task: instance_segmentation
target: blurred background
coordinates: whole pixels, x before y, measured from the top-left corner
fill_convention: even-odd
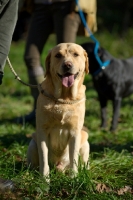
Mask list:
[[[101,0],[103,1],[98,0],[97,3],[97,18],[98,32],[109,31],[110,33],[114,33],[119,34],[122,38],[124,35],[128,30],[128,29],[133,28],[133,1],[131,0],[111,0],[105,1],[107,0]],[[26,0],[20,0],[20,4],[19,15],[15,31],[13,37],[13,41],[17,41],[21,39],[25,39],[27,34],[29,23],[30,23],[31,13],[30,5],[28,4]],[[22,5],[23,1],[24,3],[22,7]]]

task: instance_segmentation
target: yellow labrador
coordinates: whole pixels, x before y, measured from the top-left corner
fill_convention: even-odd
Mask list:
[[[76,44],[72,43],[61,43],[53,48],[49,53],[46,59],[46,68],[45,79],[42,83],[40,87],[40,94],[38,98],[37,104],[36,117],[36,132],[33,137],[29,145],[28,152],[28,163],[31,167],[35,168],[39,165],[39,170],[41,174],[45,176],[49,174],[49,164],[55,165],[57,169],[63,171],[68,167],[77,173],[78,161],[80,155],[83,162],[87,164],[89,156],[89,151],[88,134],[83,128],[85,112],[85,90],[86,88],[83,84],[85,72],[88,73],[88,59],[87,54],[84,49],[80,46]]]

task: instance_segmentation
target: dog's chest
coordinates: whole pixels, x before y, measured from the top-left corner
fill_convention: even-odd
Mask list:
[[[72,115],[73,117],[75,113],[74,110],[76,110],[72,107],[68,105],[68,106],[57,104],[53,105],[45,105],[44,108],[45,113],[46,111],[46,116],[48,115],[49,120],[54,120],[58,121],[62,124],[63,124],[70,121],[72,117]]]
[[[49,135],[49,145],[50,153],[58,157],[61,157],[65,150],[67,146],[70,135],[69,131],[67,129],[63,129],[56,127],[52,133],[52,134]]]

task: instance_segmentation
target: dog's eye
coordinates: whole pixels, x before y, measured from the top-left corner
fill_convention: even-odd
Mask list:
[[[59,53],[58,53],[54,56],[57,58],[61,58],[63,56]]]
[[[74,55],[74,57],[80,56],[76,53],[72,54]]]

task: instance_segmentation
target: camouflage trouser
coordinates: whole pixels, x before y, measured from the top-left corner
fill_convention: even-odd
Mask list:
[[[18,1],[20,0],[0,0],[0,85],[2,82],[2,80],[4,68],[6,60],[6,58],[8,55],[10,48],[12,37],[16,22],[17,18],[18,10]]]

